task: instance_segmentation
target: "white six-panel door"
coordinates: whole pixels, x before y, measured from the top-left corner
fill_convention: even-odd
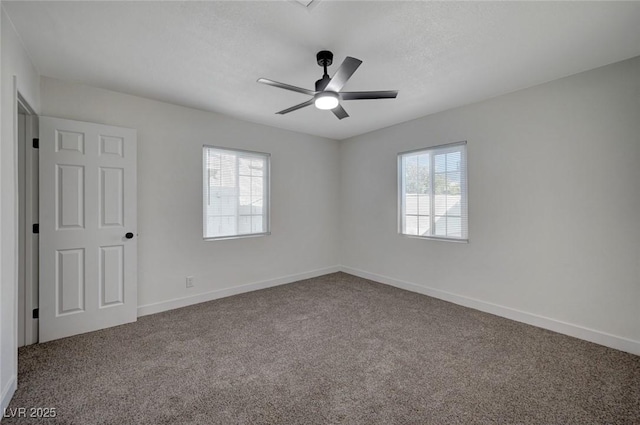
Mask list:
[[[137,303],[136,130],[47,117],[40,117],[40,156],[39,165],[40,221],[39,341],[42,342],[135,321],[137,316]]]

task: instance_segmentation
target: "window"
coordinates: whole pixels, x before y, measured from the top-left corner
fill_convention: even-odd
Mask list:
[[[409,235],[437,239],[468,241],[467,206],[466,147],[466,141],[421,150],[398,154],[399,180],[399,232],[404,235]]]
[[[269,154],[221,148],[204,146],[203,151],[203,209],[204,239],[228,238],[269,234]]]

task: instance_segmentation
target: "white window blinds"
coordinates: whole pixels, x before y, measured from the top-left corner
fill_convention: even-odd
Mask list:
[[[205,239],[227,238],[243,236],[269,234],[269,154],[221,148],[204,146],[203,151],[203,183],[204,193],[203,200],[204,228],[203,235]]]
[[[463,142],[398,154],[399,180],[399,230],[401,234],[440,239],[449,239],[465,241],[468,239],[466,143]]]

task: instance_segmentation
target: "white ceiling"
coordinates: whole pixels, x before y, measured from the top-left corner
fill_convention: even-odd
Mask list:
[[[2,2],[40,74],[220,113],[255,122],[335,139],[342,139],[440,111],[640,55],[640,2],[344,2],[319,0],[306,9],[296,1],[236,2]],[[327,49],[335,52],[334,65],[329,69],[331,76],[347,54],[364,62],[343,90],[400,90],[396,100],[348,101],[343,104],[351,116],[339,122],[331,113],[310,107],[282,116],[274,113],[307,100],[307,96],[256,83],[256,78],[263,77],[311,89],[323,72],[314,59],[317,51]]]

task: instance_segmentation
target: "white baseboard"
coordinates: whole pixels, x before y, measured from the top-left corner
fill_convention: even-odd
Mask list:
[[[17,388],[17,378],[14,374],[9,381],[2,390],[0,402],[0,411],[3,413],[8,406]],[[3,415],[0,415],[0,420],[1,420]]]
[[[406,290],[419,293],[467,307],[556,332],[574,337],[640,356],[640,341],[637,341],[550,318],[479,300],[428,287],[357,269],[346,266],[342,266],[340,271],[360,277]]]
[[[297,281],[337,272],[341,270],[340,266],[333,266],[307,272],[284,276],[282,277],[216,290],[191,296],[173,299],[161,302],[144,305],[138,307],[137,312],[138,317],[157,313],[217,299],[248,292],[272,287]]]
[[[402,289],[422,294],[513,320],[592,342],[605,346],[634,354],[640,356],[640,342],[623,337],[523,311],[425,286],[385,276],[346,266],[333,266],[307,272],[216,290],[191,296],[173,299],[167,301],[139,306],[137,311],[139,317],[239,294],[272,287],[340,271]],[[13,390],[8,389],[12,395],[15,390],[15,378],[13,384]],[[5,395],[3,391],[3,404]]]

